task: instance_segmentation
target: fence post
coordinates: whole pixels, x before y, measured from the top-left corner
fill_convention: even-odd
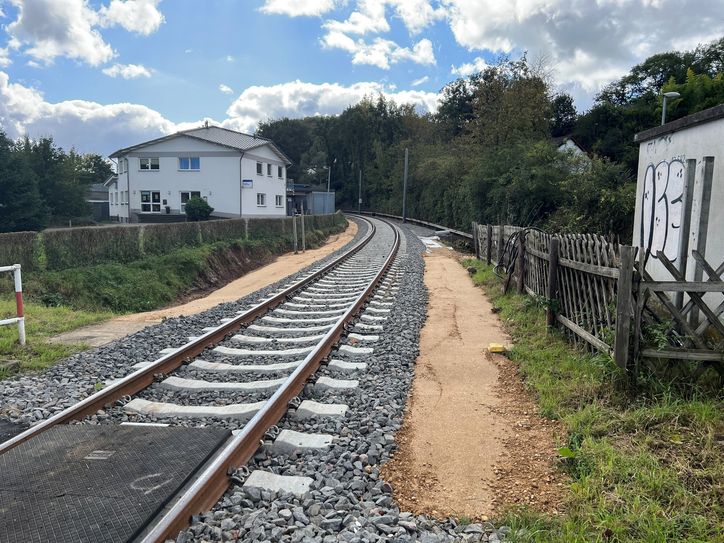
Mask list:
[[[301,202],[301,214],[300,218],[301,222],[301,244],[303,254],[306,250],[306,237],[305,224],[304,215],[305,211],[304,206],[304,199]]]
[[[293,236],[293,243],[294,253],[297,254],[298,252],[298,243],[297,226],[296,211],[294,211],[292,216]]]
[[[498,266],[502,265],[502,261],[504,246],[503,248],[504,240],[504,226],[499,224],[498,237],[498,242],[497,253],[496,257]]]
[[[474,220],[472,223],[472,232],[473,242],[475,254],[476,259],[480,259],[480,251],[478,231],[478,225]]]
[[[635,248],[630,246],[620,245],[620,256],[621,260],[619,270],[616,315],[616,324],[614,350],[614,361],[621,368],[627,371],[628,367],[630,337],[630,329],[632,314],[633,284],[633,276]]]
[[[14,270],[14,283],[16,298],[16,311],[18,322],[19,343],[24,346],[26,343],[26,335],[25,326],[24,309],[22,288],[21,269],[20,263]]]
[[[548,327],[554,327],[556,320],[554,302],[558,300],[558,278],[559,256],[559,248],[560,240],[556,236],[550,239],[549,256],[549,261],[548,280],[546,296],[547,300],[546,317]]]
[[[491,264],[492,256],[492,225],[488,224],[486,226],[486,262],[489,266]]]
[[[518,294],[524,294],[525,292],[525,234],[519,231],[518,238],[518,252],[516,266],[518,270],[517,281],[517,290]]]

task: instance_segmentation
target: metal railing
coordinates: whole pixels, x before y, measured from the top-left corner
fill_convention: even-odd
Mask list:
[[[7,325],[17,324],[18,328],[19,340],[20,345],[25,345],[26,341],[25,322],[23,300],[22,289],[21,268],[21,264],[15,264],[13,265],[0,267],[0,272],[12,272],[14,277],[14,287],[16,299],[16,317],[0,320],[0,326]]]

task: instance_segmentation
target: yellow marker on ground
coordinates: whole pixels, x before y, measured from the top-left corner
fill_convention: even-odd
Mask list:
[[[505,353],[506,349],[505,345],[498,343],[490,343],[488,349],[489,353]]]

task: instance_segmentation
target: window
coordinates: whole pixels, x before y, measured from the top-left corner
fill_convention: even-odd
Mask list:
[[[185,212],[186,203],[187,203],[189,199],[194,197],[198,198],[202,197],[200,191],[181,191],[181,204],[180,208],[182,213]]]
[[[140,166],[140,170],[145,171],[159,171],[159,158],[139,158]]]
[[[271,164],[267,164],[267,176],[271,177],[272,175],[272,166]]]
[[[283,205],[283,195],[275,195],[275,203],[276,207],[282,207]]]
[[[127,170],[127,159],[123,158],[120,158],[118,162],[118,167],[117,169],[119,174],[125,173]]]
[[[256,173],[259,175],[263,175],[263,166],[261,162],[257,162],[256,165]]]
[[[194,170],[198,171],[200,168],[200,157],[179,157],[178,162],[179,160],[179,170],[185,170],[189,171],[189,170],[193,171]]]
[[[283,168],[282,166],[278,166],[278,176],[279,178],[283,178]]]
[[[257,193],[257,206],[266,206],[266,194],[264,193]]]
[[[161,204],[160,191],[141,191],[141,212],[148,213],[161,213]]]

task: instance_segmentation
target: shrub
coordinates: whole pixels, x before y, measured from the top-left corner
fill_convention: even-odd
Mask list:
[[[191,197],[186,204],[185,211],[189,221],[203,221],[208,220],[214,209],[203,199],[199,197]]]
[[[183,223],[157,224],[143,226],[143,253],[151,255],[159,255],[167,253],[181,247],[190,246],[197,246],[201,243],[199,227],[201,223],[191,222]]]
[[[31,271],[38,268],[34,255],[35,244],[38,232],[17,232],[0,234],[0,266],[6,266],[14,264],[21,264],[23,271]]]
[[[139,226],[127,226],[87,227],[67,229],[49,230],[43,232],[43,241],[48,270],[55,270],[107,262],[117,262],[124,263],[139,259],[142,255],[139,240]]]

